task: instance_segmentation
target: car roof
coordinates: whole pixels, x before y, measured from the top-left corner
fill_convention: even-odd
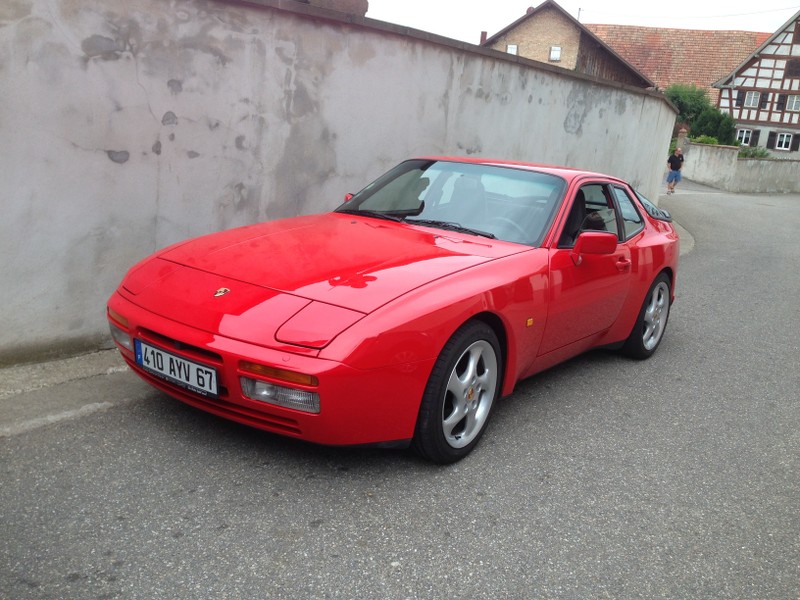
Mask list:
[[[610,175],[597,172],[570,167],[501,159],[495,159],[476,157],[444,156],[424,156],[418,158],[422,160],[432,160],[491,166],[505,166],[546,173],[558,176],[568,181],[585,177],[597,177],[625,183],[622,179]]]

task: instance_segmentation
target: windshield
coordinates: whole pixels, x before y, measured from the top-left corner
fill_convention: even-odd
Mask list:
[[[368,216],[395,219],[417,224],[535,246],[540,245],[564,193],[565,181],[553,175],[511,166],[483,165],[447,161],[411,160],[402,163],[369,185],[336,210],[337,212],[358,213]]]

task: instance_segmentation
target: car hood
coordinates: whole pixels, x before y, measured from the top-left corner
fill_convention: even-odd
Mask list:
[[[170,247],[132,269],[121,285],[139,306],[175,320],[242,339],[267,335],[293,343],[319,347],[356,320],[414,289],[435,280],[495,259],[530,249],[520,245],[376,219],[336,213],[329,213],[274,221],[208,235]],[[285,324],[282,337],[279,331],[245,332],[258,322],[258,328],[277,327],[303,312],[303,319],[292,319],[296,323],[316,323],[309,331],[295,331]]]
[[[415,288],[452,273],[510,254],[526,250],[522,246],[379,220],[334,213],[274,221],[204,236],[168,249],[157,255],[163,260],[227,279],[367,313]]]

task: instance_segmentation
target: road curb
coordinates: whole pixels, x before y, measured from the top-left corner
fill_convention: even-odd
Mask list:
[[[129,370],[116,348],[112,349],[85,354],[67,358],[43,362],[19,365],[0,369],[0,400],[14,396],[65,383],[100,375],[105,375]]]

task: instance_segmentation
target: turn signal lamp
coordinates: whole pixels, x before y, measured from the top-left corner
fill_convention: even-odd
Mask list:
[[[243,361],[239,364],[241,369],[256,374],[280,381],[280,383],[266,381],[245,376],[239,376],[243,394],[250,399],[278,406],[315,414],[320,412],[320,398],[318,393],[296,387],[291,387],[282,383],[313,387],[318,385],[318,379],[314,376],[254,363]]]
[[[126,327],[128,326],[128,320],[108,307],[109,326],[110,332],[113,340],[120,346],[133,353],[133,342],[129,333],[117,325],[117,323]]]

